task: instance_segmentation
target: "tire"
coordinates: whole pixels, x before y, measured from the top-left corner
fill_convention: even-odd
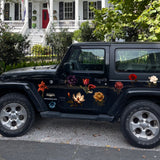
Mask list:
[[[121,125],[122,132],[124,136],[128,141],[130,144],[136,147],[147,148],[152,148],[157,146],[160,142],[160,107],[156,104],[150,101],[144,100],[138,100],[133,102],[128,105],[123,113],[122,113],[120,121]]]
[[[24,135],[31,127],[35,119],[35,113],[33,108],[31,104],[28,99],[24,96],[18,93],[9,93],[0,98],[0,134],[1,134],[6,137],[15,137]]]

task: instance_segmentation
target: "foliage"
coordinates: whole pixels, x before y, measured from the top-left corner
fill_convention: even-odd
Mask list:
[[[144,15],[148,9],[148,7],[156,1],[156,3],[160,3],[160,1],[154,0],[144,0],[146,1],[138,0],[127,0],[129,1],[110,0],[111,6],[108,8],[104,8],[101,10],[97,10],[92,7],[92,11],[93,9],[95,14],[94,24],[96,25],[96,29],[94,30],[94,34],[102,40],[104,40],[105,35],[106,36],[108,41],[112,40],[113,41],[117,40],[116,39],[116,38],[120,39],[121,38],[126,40],[127,41],[135,41],[139,39],[137,38],[144,40],[143,36],[139,36],[145,31],[143,31],[145,28],[146,33],[149,34],[147,27],[151,27],[148,25],[146,25],[145,20],[146,17],[141,15]],[[153,14],[149,13],[149,14],[151,18]],[[141,23],[143,20],[143,24]]]
[[[0,20],[0,38],[1,38],[2,34],[7,31],[8,31],[8,26]],[[0,39],[0,40],[1,40],[1,39]]]
[[[54,54],[58,57],[57,58],[58,62],[60,62],[64,56],[66,52],[68,49],[68,48],[72,43],[72,38],[73,34],[68,32],[67,29],[61,29],[60,32],[56,32],[54,27],[53,25],[52,33],[48,34],[46,38],[48,44],[52,45]]]
[[[160,20],[160,0],[153,0],[155,1],[151,1],[146,8],[142,13],[136,20],[137,25],[141,26],[141,28],[139,30],[139,37],[137,37],[141,40],[156,41],[160,41],[160,22],[159,24]]]
[[[36,56],[40,55],[38,56],[45,55],[49,55],[47,54],[51,53],[51,48],[48,46],[43,46],[39,44],[37,44],[33,46],[31,50],[32,55]]]
[[[35,21],[37,20],[37,17],[36,16],[32,16],[32,20]]]
[[[33,14],[37,14],[37,11],[35,10],[33,10]]]
[[[36,26],[36,23],[32,23],[32,28],[36,28],[37,24]]]
[[[0,42],[0,60],[4,65],[4,71],[7,64],[8,66],[9,64],[13,65],[13,63],[17,64],[19,62],[24,59],[24,58],[26,54],[26,49],[28,49],[29,45],[29,41],[25,40],[28,38],[25,36],[20,35],[22,34],[14,33],[10,32],[6,30],[5,26],[1,23],[1,27]]]
[[[93,41],[97,41],[100,39],[97,39],[93,33],[94,29],[95,31],[95,27],[94,25],[90,25],[88,21],[84,22],[83,22],[80,27],[79,30],[77,30],[74,32],[73,39],[79,42],[86,42]]]

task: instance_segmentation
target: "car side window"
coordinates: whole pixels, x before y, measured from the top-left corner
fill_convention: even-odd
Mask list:
[[[72,65],[72,70],[87,70],[92,71],[90,70],[95,71],[103,71],[104,69],[104,64],[105,50],[103,49],[87,49],[89,48],[85,49],[80,48],[78,49],[74,49],[74,50],[70,56],[69,61]]]
[[[160,72],[160,63],[159,65],[160,59],[160,49],[116,49],[115,56],[116,70],[119,72]]]

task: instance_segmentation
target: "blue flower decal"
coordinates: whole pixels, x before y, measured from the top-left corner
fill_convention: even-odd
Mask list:
[[[53,102],[53,101],[49,103],[49,108],[54,109],[56,105],[56,102]]]

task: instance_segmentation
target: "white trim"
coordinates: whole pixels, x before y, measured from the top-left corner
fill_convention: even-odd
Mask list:
[[[79,13],[79,0],[75,0],[75,27],[78,27]]]
[[[50,0],[50,12],[49,17],[50,15],[49,21],[52,22],[53,22],[53,1],[55,0]]]
[[[26,11],[25,16],[25,23],[28,23],[28,15],[29,17],[28,13],[29,7],[28,0],[25,0],[25,7]]]
[[[107,7],[107,3],[106,0],[102,0],[102,8],[106,8]]]

